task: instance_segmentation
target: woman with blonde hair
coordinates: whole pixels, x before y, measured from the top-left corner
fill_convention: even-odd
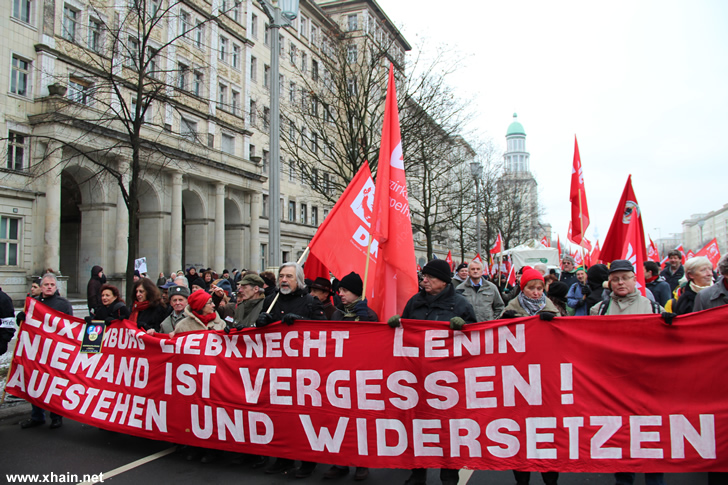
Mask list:
[[[677,301],[675,313],[679,315],[687,314],[692,312],[696,296],[700,292],[713,284],[713,265],[707,257],[700,256],[691,258],[684,264],[685,275],[687,282],[682,293]]]

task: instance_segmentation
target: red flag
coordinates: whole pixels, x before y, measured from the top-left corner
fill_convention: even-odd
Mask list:
[[[713,268],[716,268],[721,256],[718,244],[716,238],[715,238],[707,244],[700,250],[694,256],[704,256],[708,258],[711,262],[713,264]]]
[[[601,252],[600,248],[599,241],[597,241],[595,246],[594,249],[591,254],[590,259],[591,264],[599,264],[601,260]]]
[[[658,249],[655,244],[650,237],[649,240],[649,245],[647,255],[647,260],[649,261],[658,262],[658,264],[660,260],[659,253]]]
[[[631,217],[627,225],[627,232],[623,244],[622,252],[620,257],[614,259],[625,259],[630,261],[634,267],[637,281],[636,288],[641,292],[642,296],[646,296],[646,291],[644,271],[645,251],[644,252],[645,245],[643,231],[641,231],[641,219],[638,217]]]
[[[559,265],[561,265],[562,253],[562,251],[560,243],[560,237],[557,233],[557,249],[558,255]]]
[[[617,259],[622,259],[624,245],[627,235],[627,231],[631,220],[635,215],[638,220],[637,229],[639,233],[638,238],[641,243],[637,250],[641,252],[641,258],[643,262],[647,257],[643,227],[640,210],[632,186],[630,174],[627,181],[611,225],[601,249],[601,259],[607,263]]]
[[[571,182],[570,196],[571,208],[571,220],[574,230],[572,235],[574,243],[580,244],[587,228],[589,225],[589,216],[585,190],[583,174],[583,170],[580,158],[577,140],[575,135],[575,143]]]
[[[511,265],[511,266],[508,273],[508,279],[507,283],[512,287],[515,287],[516,283],[516,277],[514,267],[514,265]]]
[[[473,258],[472,262],[479,262],[482,266],[483,264],[483,262],[481,257],[479,253]]]
[[[551,247],[551,242],[545,235],[541,240],[540,242],[543,246],[547,247]]]
[[[503,243],[500,231],[498,232],[497,238],[494,245],[490,250],[490,254],[497,254],[503,251]]]
[[[572,224],[570,221],[569,228],[567,235],[567,238],[569,241],[590,251],[592,250],[591,242],[583,236],[581,241],[578,241],[573,238],[572,229]]]
[[[691,258],[695,257],[695,253],[691,250],[689,250],[685,258],[687,260],[691,259]]]
[[[680,245],[675,248],[675,250],[678,250],[681,254],[681,264],[684,264],[686,261],[686,254],[684,250],[683,244],[681,243]]]
[[[366,263],[366,254],[369,238],[375,187],[368,164],[365,162],[332,209],[330,213],[318,229],[309,246],[311,254],[308,258],[315,257],[338,278],[355,271],[364,279]],[[378,244],[376,240],[371,243],[369,272],[372,274],[377,265]],[[367,288],[373,288],[373,278],[368,278]],[[305,268],[308,269],[308,261]]]
[[[449,250],[447,255],[445,259],[446,259],[446,261],[449,265],[451,269],[451,272],[454,268],[454,265],[451,253],[451,251]]]
[[[319,277],[324,278],[328,280],[330,277],[328,268],[312,253],[310,251],[308,255],[304,265],[304,274],[305,278],[312,281]]]
[[[385,106],[373,209],[373,235],[379,244],[379,254],[375,277],[375,291],[368,305],[383,319],[401,313],[406,303],[418,290],[418,284],[411,221],[405,176],[393,65],[390,64],[388,87]]]

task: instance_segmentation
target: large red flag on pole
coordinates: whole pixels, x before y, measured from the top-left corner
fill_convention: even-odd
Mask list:
[[[317,278],[320,277],[324,278],[328,280],[330,277],[328,268],[319,260],[317,256],[309,252],[304,265],[304,277],[309,280],[313,281]]]
[[[490,250],[490,254],[497,254],[502,252],[503,250],[503,243],[500,231],[499,231],[498,235],[493,247]]]
[[[707,244],[700,250],[694,256],[704,256],[708,258],[712,263],[714,268],[716,268],[721,256],[718,244],[716,238],[715,238]]]
[[[449,264],[451,271],[454,269],[454,263],[452,257],[451,251],[449,250],[447,255],[445,259],[448,264]]]
[[[309,259],[314,256],[339,279],[353,271],[357,273],[364,279],[374,196],[375,187],[368,164],[364,162],[362,166],[318,229],[309,246],[311,253]],[[378,246],[374,243],[369,247],[370,263],[369,269],[371,273],[376,266]],[[372,278],[368,278],[366,295],[371,295]]]
[[[575,143],[570,192],[571,212],[571,220],[573,227],[572,239],[575,244],[580,244],[583,237],[589,224],[589,216],[584,183],[583,172],[577,140],[575,135]]]
[[[562,249],[560,243],[560,237],[557,233],[557,249],[558,255],[559,265],[561,265],[562,253]]]
[[[551,246],[551,242],[547,236],[545,236],[541,239],[540,243],[544,246],[548,248],[552,247]]]
[[[627,224],[627,230],[624,241],[620,259],[629,260],[634,267],[637,282],[636,289],[639,290],[642,296],[646,296],[646,291],[644,270],[645,252],[645,246],[644,235],[640,218],[633,215]]]
[[[649,245],[647,255],[647,260],[650,261],[658,263],[660,262],[660,258],[658,249],[654,242],[652,240],[650,236],[649,238]]]
[[[595,245],[594,249],[591,254],[591,263],[594,264],[598,264],[601,260],[601,253],[599,241],[597,241]]]
[[[375,276],[374,294],[369,304],[382,320],[402,311],[406,303],[418,290],[417,272],[404,166],[393,65],[390,64],[389,76],[376,181],[376,187],[374,199],[372,237],[379,243],[379,251]]]
[[[637,200],[633,190],[630,175],[628,178],[622,195],[609,230],[601,249],[601,258],[606,264],[617,259],[622,259],[624,243],[627,237],[627,232],[630,222],[633,217],[637,218],[639,222],[637,226],[639,240],[641,244],[638,249],[641,253],[642,261],[646,260],[647,254],[641,214]]]

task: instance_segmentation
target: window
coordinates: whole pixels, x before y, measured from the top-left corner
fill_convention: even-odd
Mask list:
[[[312,24],[311,27],[311,36],[310,36],[312,44],[315,46],[318,46],[318,27]]]
[[[103,48],[103,25],[99,20],[89,19],[88,42],[88,48],[96,52],[101,52]]]
[[[127,61],[127,65],[135,69],[139,66],[139,41],[136,37],[130,36],[127,40],[127,45],[126,49],[128,57]]]
[[[183,117],[181,120],[181,126],[180,133],[182,137],[192,142],[196,141],[197,135],[197,122]]]
[[[357,61],[358,54],[357,50],[357,46],[354,44],[350,44],[347,49],[347,62],[350,64],[355,64]]]
[[[67,5],[64,5],[63,17],[62,30],[62,37],[71,42],[76,42],[77,25],[79,14],[79,12]]]
[[[90,105],[92,101],[92,87],[90,83],[70,77],[68,87],[68,93],[67,95],[70,100],[85,105]]]
[[[316,207],[312,207],[311,210],[311,225],[316,226],[318,226],[318,208]]]
[[[289,55],[291,64],[295,66],[297,57],[297,48],[295,44],[291,41],[290,43],[289,41]]]
[[[256,146],[252,144],[250,144],[249,147],[249,159],[253,160],[252,159],[256,156]]]
[[[308,64],[307,61],[307,54],[302,52],[301,55],[301,70],[304,75],[307,73]]]
[[[188,84],[189,68],[185,63],[178,62],[177,77],[177,82],[176,84],[179,89],[187,89]]]
[[[318,154],[318,135],[316,132],[312,132],[311,137],[311,150],[315,156]]]
[[[291,142],[295,142],[296,138],[296,128],[295,124],[293,120],[289,120],[289,139]]]
[[[257,15],[253,14],[252,13],[251,20],[251,36],[256,39],[257,39],[258,35],[258,20]]]
[[[13,18],[20,20],[27,23],[31,23],[31,12],[32,0],[13,0],[13,10],[12,14]]]
[[[285,40],[284,36],[279,34],[279,53],[280,57],[283,57],[285,54]]]
[[[30,71],[31,63],[28,61],[14,55],[12,59],[11,86],[10,92],[21,96],[28,96],[30,93]]]
[[[149,4],[149,14],[152,18],[156,17],[160,7],[160,0],[148,0]]]
[[[231,90],[231,111],[234,115],[239,116],[240,114],[240,94],[239,92],[235,90]]]
[[[318,117],[319,113],[319,102],[317,97],[313,96],[311,98],[311,113],[314,117]]]
[[[269,151],[265,150],[263,150],[262,163],[262,171],[263,175],[268,173],[269,161],[270,157],[269,155]]]
[[[267,244],[261,244],[260,248],[261,252],[260,251],[261,257],[261,268],[265,269],[266,267],[267,269],[267,254],[268,248]],[[264,197],[264,204],[263,215],[267,217],[267,210],[265,204],[267,196],[265,194]]]
[[[302,16],[300,18],[300,34],[304,37],[308,37],[308,20],[306,17]]]
[[[228,44],[228,40],[224,37],[220,36],[219,41],[220,41],[219,52],[219,59],[224,62],[227,62]]]
[[[252,100],[250,101],[249,116],[249,123],[252,127],[256,125],[257,117],[257,109],[256,102]]]
[[[228,14],[234,21],[239,23],[240,19],[240,2],[238,1],[234,1],[234,2],[229,14]]]
[[[300,142],[300,146],[303,150],[304,149],[306,148],[307,128],[302,126],[301,131]]]
[[[279,91],[279,95],[284,92],[284,90],[285,80],[284,75],[280,74],[279,77],[279,88],[278,86]]]
[[[289,169],[289,182],[294,182],[295,180],[295,164],[294,160],[289,160],[289,165],[288,163]]]
[[[296,205],[295,201],[289,201],[288,204],[288,220],[291,222],[295,222],[296,218]]]
[[[347,18],[347,23],[348,31],[354,31],[358,29],[357,14],[349,14]]]
[[[0,265],[17,266],[18,262],[19,230],[20,219],[6,217],[2,217],[0,220]]]
[[[314,187],[318,186],[318,169],[312,169],[311,174],[312,172],[312,177],[311,175],[312,181],[312,187]]]
[[[227,109],[226,105],[227,99],[227,86],[224,84],[220,83],[218,87],[218,99],[217,108],[220,109]]]
[[[300,207],[300,222],[305,225],[308,221],[308,216],[307,205],[305,204],[301,204]]]
[[[148,122],[152,121],[153,108],[152,103],[148,101],[146,108],[143,104],[141,108],[143,112],[142,116],[144,121]],[[136,102],[132,99],[130,106],[130,113],[133,120],[136,116],[137,106]]]
[[[12,170],[23,170],[25,167],[25,157],[27,150],[27,137],[23,134],[10,131],[8,134],[8,152],[6,168]]]
[[[240,57],[241,49],[239,45],[234,44],[233,46],[232,57],[232,66],[237,69],[239,69],[240,65]]]
[[[148,75],[153,78],[158,78],[159,74],[158,63],[159,55],[159,51],[151,47],[147,47],[148,64],[147,62]]]
[[[222,133],[221,146],[222,151],[231,155],[235,155],[235,136],[227,133]]]
[[[197,48],[201,49],[203,48],[204,38],[204,24],[202,24],[200,20],[198,20],[196,25],[195,34],[195,44]]]
[[[324,182],[324,192],[329,194],[332,190],[331,178],[329,173],[324,173],[324,178],[323,176]]]
[[[267,46],[271,45],[270,44],[270,27],[268,23],[266,23],[264,27],[264,44]]]
[[[270,124],[270,111],[269,107],[264,107],[263,112],[263,128],[268,131]]]
[[[355,78],[351,78],[347,80],[348,90],[349,95],[354,96],[356,96],[357,92],[357,85],[356,80]]]
[[[191,21],[189,12],[180,9],[180,35],[184,38],[188,38],[189,34],[189,30],[191,29]]]
[[[311,74],[313,82],[318,82],[319,78],[319,66],[318,61],[314,60],[312,60],[312,70]]]
[[[296,84],[292,81],[289,86],[289,101],[291,104],[295,103]]]
[[[268,89],[270,88],[270,66],[266,65],[264,65],[264,87]]]
[[[250,81],[253,83],[257,83],[257,58],[253,56],[251,56],[250,69]]]
[[[203,88],[203,84],[204,78],[202,72],[198,71],[195,71],[193,77],[194,77],[193,84],[193,91],[196,96],[202,96]]]
[[[323,212],[323,218],[326,219],[326,217],[327,217],[329,213],[329,209],[324,209]]]

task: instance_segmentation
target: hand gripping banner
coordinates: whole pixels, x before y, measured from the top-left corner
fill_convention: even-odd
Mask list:
[[[110,430],[182,444],[334,464],[400,468],[448,468],[546,470],[570,472],[659,472],[728,471],[728,402],[725,383],[728,367],[727,306],[677,318],[670,327],[657,315],[621,317],[568,317],[545,321],[529,318],[471,324],[463,332],[450,330],[446,323],[405,320],[397,330],[381,323],[298,321],[291,327],[279,324],[236,332],[200,332],[182,334],[171,339],[143,334],[130,321],[117,322],[107,328],[101,354],[80,353],[84,322],[58,313],[29,299],[26,320],[21,327],[6,391],[69,418]]]

